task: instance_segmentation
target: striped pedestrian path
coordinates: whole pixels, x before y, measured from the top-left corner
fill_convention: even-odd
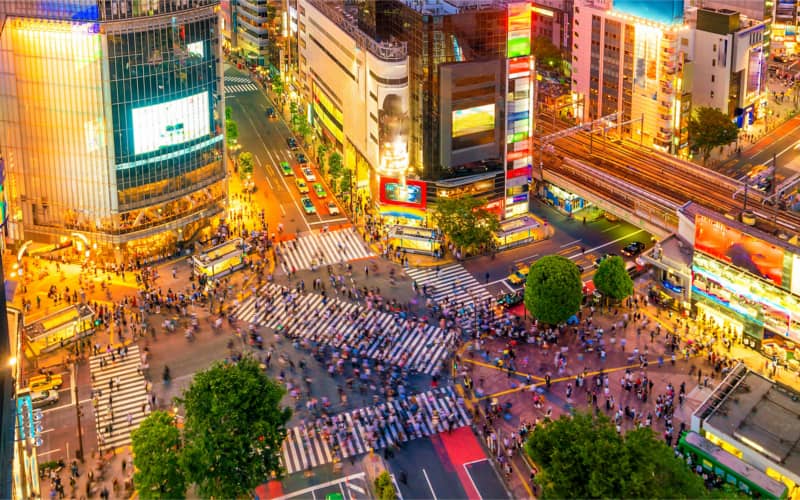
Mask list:
[[[252,83],[234,84],[228,84],[226,81],[225,86],[225,93],[229,95],[233,94],[257,91],[260,90],[258,86]]]
[[[476,278],[460,264],[456,263],[438,268],[436,267],[409,268],[405,271],[417,284],[420,290],[425,286],[429,289],[428,294],[433,300],[440,302],[448,298],[466,303],[479,302],[495,299]]]
[[[224,78],[226,84],[231,83],[251,83],[251,79],[247,77],[234,76],[230,76],[226,75]]]
[[[398,399],[336,415],[328,419],[322,418],[313,423],[289,428],[282,449],[282,461],[288,475],[368,452],[372,449],[379,450],[396,443],[401,443],[446,431],[448,427],[452,430],[470,424],[470,417],[451,386],[431,390],[411,397]]]
[[[420,322],[412,324],[393,314],[366,307],[361,304],[329,297],[325,298],[318,293],[299,293],[274,284],[266,284],[255,295],[248,297],[232,313],[240,320],[274,329],[282,326],[302,338],[339,348],[346,346],[371,359],[387,360],[393,365],[413,369],[419,372],[432,375],[439,372],[455,341],[455,333],[447,332],[436,326]]]
[[[351,226],[343,229],[326,232],[316,232],[302,233],[295,239],[282,242],[277,248],[277,252],[280,257],[278,261],[285,272],[292,269],[299,270],[372,257],[376,255]]]
[[[145,405],[148,399],[146,388],[146,382],[140,369],[142,361],[138,345],[129,345],[125,357],[120,357],[115,350],[112,362],[112,354],[102,354],[90,357],[90,368],[95,407],[95,417],[99,444],[102,449],[115,448],[131,444],[130,433],[137,428],[147,415]],[[101,366],[102,359],[106,362],[105,366]]]

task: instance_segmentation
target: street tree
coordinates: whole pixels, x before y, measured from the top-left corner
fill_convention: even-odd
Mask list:
[[[352,186],[352,180],[353,174],[352,170],[348,168],[344,168],[342,172],[341,178],[339,184],[339,189],[340,193],[350,193]]]
[[[533,317],[547,324],[554,325],[563,323],[579,311],[583,296],[582,289],[581,272],[574,262],[560,255],[550,255],[541,258],[530,267],[525,287],[524,302],[527,309]]]
[[[225,109],[225,120],[227,121],[232,119],[232,110],[231,106],[226,106]]]
[[[706,107],[699,107],[693,111],[689,121],[689,136],[690,144],[702,154],[704,165],[707,160],[712,150],[716,147],[724,146],[733,142],[737,139],[738,133],[738,129],[735,123],[724,113],[716,108]]]
[[[470,196],[454,198],[441,198],[437,200],[436,208],[432,211],[432,219],[435,224],[450,241],[464,253],[473,252],[486,249],[492,246],[495,232],[499,230],[499,222],[497,216],[484,208],[487,200]]]
[[[137,489],[139,497],[143,499],[180,498],[184,497],[186,492],[186,481],[183,470],[180,465],[181,442],[180,433],[171,415],[163,411],[154,411],[143,420],[138,428],[131,433],[131,437],[135,471],[133,479]]]
[[[291,410],[280,406],[285,389],[265,374],[255,359],[246,357],[236,364],[215,363],[208,369],[196,374],[190,386],[178,401],[185,409],[184,444],[181,463],[190,482],[196,485],[199,496],[205,498],[233,498],[247,496],[260,484],[274,473],[280,476],[282,472],[280,461],[281,446],[286,434],[286,424],[291,415]]]
[[[285,89],[283,81],[280,77],[274,77],[272,81],[272,90],[278,97],[282,98],[284,93],[284,89]]]
[[[623,435],[617,433],[614,424],[605,415],[593,416],[591,412],[579,412],[573,416],[563,416],[557,420],[536,427],[526,442],[526,451],[540,469],[535,481],[542,487],[541,498],[707,498],[709,495],[701,479],[688,469],[684,462],[675,456],[671,448],[657,438],[651,429],[646,427],[630,431]]]
[[[615,301],[622,300],[632,295],[634,291],[633,282],[630,276],[626,270],[624,260],[619,256],[612,256],[604,259],[599,265],[593,279],[594,284],[597,290],[605,296]]]
[[[252,175],[254,171],[254,155],[250,152],[243,152],[238,156],[239,168],[239,173],[241,178],[245,179]]]
[[[532,41],[531,51],[536,59],[537,64],[537,68],[541,70],[560,71],[563,65],[563,55],[560,49],[553,44],[549,37],[537,36]]]
[[[343,171],[343,160],[341,155],[337,152],[334,152],[329,155],[328,160],[328,172],[332,180],[334,185],[338,184],[337,181],[341,178]]]
[[[317,159],[318,167],[322,175],[324,175],[326,164],[326,156],[328,149],[327,145],[324,143],[320,143],[317,147]]]
[[[228,145],[235,144],[238,139],[239,135],[238,126],[237,122],[231,119],[227,119],[225,123],[226,127],[226,138]]]

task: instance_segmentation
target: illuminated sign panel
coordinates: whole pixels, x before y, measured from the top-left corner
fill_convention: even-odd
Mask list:
[[[720,260],[747,271],[755,275],[769,280],[778,286],[782,286],[783,272],[784,250],[757,238],[745,234],[720,222],[714,221],[701,215],[697,215],[695,223],[695,248]]]
[[[137,155],[159,150],[159,149],[184,143],[210,134],[209,98],[207,91],[159,104],[135,108],[132,111],[134,131],[134,153]]]
[[[188,43],[187,46],[187,51],[192,55],[198,57],[202,59],[205,55],[204,50],[204,41],[196,41],[198,42]]]
[[[495,126],[495,104],[488,104],[465,109],[457,110],[452,111],[452,137],[454,138],[483,132],[493,130]]]
[[[387,177],[381,177],[380,186],[380,202],[386,204],[404,206],[421,209],[424,209],[426,205],[426,184],[420,181],[408,180],[403,183],[400,179]]]
[[[796,295],[800,295],[800,255],[793,255],[792,270],[791,288],[791,292]],[[797,314],[800,315],[800,312]]]

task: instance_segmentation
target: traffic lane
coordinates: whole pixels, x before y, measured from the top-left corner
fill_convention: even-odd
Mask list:
[[[462,464],[482,499],[505,499],[509,498],[508,494],[497,472],[488,459],[483,459],[476,462]]]
[[[454,466],[443,453],[439,453],[433,443],[432,438],[417,439],[406,444],[387,461],[390,472],[395,476],[402,498],[469,498],[457,475]]]

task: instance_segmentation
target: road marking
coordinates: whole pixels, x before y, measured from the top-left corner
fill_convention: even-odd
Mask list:
[[[578,239],[565,244],[560,246],[560,248],[564,248],[575,245],[576,244],[582,242],[580,241],[582,240]]]
[[[348,483],[350,482],[345,481],[345,485],[350,489],[357,491],[359,493],[364,494],[366,493],[365,489],[362,488],[354,484]]]
[[[37,456],[40,457],[54,453],[60,452],[62,450],[60,449],[52,449],[54,450],[50,450],[43,452],[37,453]]]
[[[390,474],[390,476],[395,487],[396,494],[398,500],[404,500],[402,494],[401,494],[399,485],[394,474]]]
[[[512,262],[519,262],[531,260],[534,260],[541,256],[539,255],[541,254],[534,254],[533,256],[529,256],[517,259]]]
[[[352,479],[363,479],[367,473],[361,472],[347,476],[344,478],[336,479],[300,490],[288,493],[287,494],[276,498],[275,500],[285,500],[309,493],[313,493],[315,490],[333,486]]]
[[[606,243],[590,249],[586,250],[582,253],[575,254],[567,258],[572,260],[584,254],[587,254],[601,249],[613,244],[618,243],[618,242],[636,235],[645,231],[643,229],[639,229],[639,230]]]
[[[431,491],[433,500],[437,500],[437,497],[435,492],[429,479],[425,469],[423,467],[422,471],[426,481]],[[477,492],[477,487],[476,490]]]
[[[500,280],[505,287],[512,293],[518,291],[504,279],[502,280]]]
[[[43,430],[40,432],[39,433],[40,435],[43,434],[51,432],[55,430],[55,428],[48,428],[50,429]]]
[[[477,486],[468,468],[467,469],[467,465],[479,462],[486,461],[488,460],[486,459],[482,459],[475,461],[471,462],[462,464],[467,475],[471,483],[474,488],[476,493],[478,494],[481,499],[483,498],[480,491]]]
[[[601,231],[604,232],[604,233],[612,230],[617,228],[621,226],[620,224],[616,224],[612,226]]]

